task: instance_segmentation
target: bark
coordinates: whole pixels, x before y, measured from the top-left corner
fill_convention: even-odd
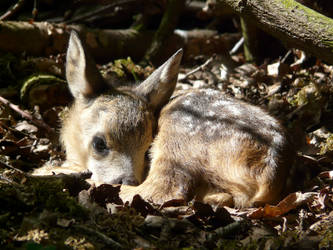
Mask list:
[[[0,22],[0,50],[17,54],[24,53],[28,55],[37,56],[53,55],[65,52],[67,45],[70,30],[74,29],[78,31],[82,40],[86,43],[89,49],[97,62],[102,63],[118,58],[123,58],[128,56],[137,61],[141,59],[151,42],[154,35],[154,31],[149,31],[139,32],[133,29],[118,30],[100,29],[89,29],[83,26],[79,26],[58,24],[52,24],[44,22],[35,22],[31,24],[27,22]],[[214,53],[221,53],[230,50],[240,37],[240,34],[225,34],[221,35],[214,31],[207,30],[181,31],[178,30],[171,35],[162,51],[162,58],[166,59],[178,49],[184,47],[184,59],[186,60],[194,55],[203,54],[210,55]]]
[[[231,8],[239,15],[246,20],[253,22],[261,29],[283,42],[286,46],[298,48],[312,54],[317,57],[329,63],[333,63],[333,20],[306,7],[292,0],[268,0],[264,1],[260,0],[214,0],[214,2],[219,3],[219,6],[226,6]]]
[[[161,64],[164,59],[160,52],[163,51],[164,47],[168,45],[166,42],[170,36],[173,32],[177,25],[179,17],[183,9],[185,4],[185,0],[169,0],[167,8],[164,14],[158,29],[155,34],[151,45],[149,49],[145,54],[144,61],[153,63],[156,66]]]
[[[258,32],[258,28],[250,22],[246,21],[242,18],[240,20],[241,22],[242,34],[244,38],[244,55],[247,62],[258,62],[259,58],[258,59],[259,51],[259,42],[257,38]]]

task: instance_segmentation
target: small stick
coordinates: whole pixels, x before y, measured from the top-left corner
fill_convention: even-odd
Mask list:
[[[14,15],[16,13],[23,7],[25,0],[18,0],[18,1],[14,6],[1,16],[0,17],[0,21],[6,20],[7,19]]]
[[[191,71],[186,74],[185,75],[185,76],[177,80],[181,82],[182,81],[186,80],[188,77],[189,76],[201,70],[202,70],[209,64],[213,61],[214,57],[215,56],[211,57],[204,63]]]
[[[82,15],[72,19],[65,22],[66,24],[70,24],[74,23],[81,22],[87,19],[95,16],[99,16],[101,14],[112,11],[115,7],[130,3],[134,2],[136,0],[120,0],[116,1],[113,1],[113,3],[105,5],[102,9],[98,9]]]
[[[19,106],[12,103],[8,100],[0,96],[0,102],[6,105],[19,114],[24,118],[29,120],[34,124],[39,127],[44,129],[49,133],[53,135],[55,133],[54,129],[49,126],[44,122],[40,120],[35,119],[31,114],[27,112],[20,109]]]
[[[229,54],[232,55],[236,53],[243,44],[244,42],[244,37],[242,37],[235,45],[230,51]]]
[[[29,174],[27,174],[23,171],[8,164],[4,161],[2,160],[0,160],[0,164],[4,165],[5,167],[16,171],[25,176],[29,176]]]
[[[83,225],[73,225],[73,226],[75,229],[83,231],[87,233],[95,236],[104,241],[107,245],[112,247],[115,248],[120,249],[118,248],[123,248],[121,244],[117,242],[103,233],[95,229],[87,227]]]

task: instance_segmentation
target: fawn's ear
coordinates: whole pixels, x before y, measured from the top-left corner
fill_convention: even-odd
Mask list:
[[[174,91],[177,80],[179,69],[180,64],[183,52],[182,49],[180,49],[162,65],[151,74],[146,80],[136,87],[135,91],[141,96],[145,98],[149,103],[154,110],[158,110],[162,108],[168,101]]]
[[[89,99],[94,97],[101,93],[106,87],[106,83],[105,83],[96,66],[95,62],[88,52],[84,48],[79,38],[78,34],[73,30],[70,35],[69,43],[67,51],[66,61],[66,76],[69,86],[71,92],[74,97],[77,98]]]

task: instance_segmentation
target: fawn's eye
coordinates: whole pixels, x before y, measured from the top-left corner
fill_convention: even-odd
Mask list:
[[[107,154],[109,149],[108,148],[106,144],[105,138],[100,136],[94,136],[92,141],[92,145],[95,151],[99,154],[103,154],[103,155]]]

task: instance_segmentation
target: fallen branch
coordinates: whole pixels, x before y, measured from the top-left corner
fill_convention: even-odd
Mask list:
[[[279,40],[288,47],[300,49],[321,59],[329,63],[333,63],[333,55],[332,51],[333,47],[333,19],[327,17],[315,11],[308,8],[294,0],[268,0],[264,1],[260,0],[210,0],[206,10],[211,10],[217,13],[225,8],[230,8],[237,14],[248,22],[256,26]]]
[[[73,225],[74,228],[78,230],[82,231],[95,236],[103,241],[106,245],[111,247],[114,248],[118,249],[123,248],[122,245],[109,237],[101,232],[97,231],[99,230],[94,229],[81,225]]]
[[[16,105],[12,103],[8,100],[0,96],[0,102],[9,107],[20,115],[22,116],[20,117],[27,119],[32,122],[36,126],[45,130],[50,134],[53,135],[55,134],[55,130],[49,126],[43,121],[42,120],[38,120],[32,116],[29,112],[21,110],[18,105]]]
[[[0,21],[1,21],[5,20],[9,18],[19,11],[23,6],[25,2],[25,0],[19,0],[14,6],[1,16],[0,17]]]
[[[214,57],[213,55],[212,57],[211,57],[205,62],[201,65],[189,72],[185,74],[182,78],[181,78],[177,80],[181,82],[184,81],[191,75],[201,70],[203,70],[213,61]],[[187,84],[191,85],[193,84],[189,83]]]
[[[154,31],[147,31],[139,32],[134,29],[124,29],[120,30],[108,29],[90,29],[84,26],[73,25],[55,24],[44,22],[35,22],[31,23],[25,22],[16,22],[10,21],[6,22],[0,21],[0,50],[18,54],[24,53],[31,56],[43,56],[54,55],[65,52],[68,42],[69,32],[73,29],[77,30],[81,38],[87,46],[95,60],[99,63],[104,63],[114,59],[122,58],[130,56],[134,61],[139,61],[143,57],[145,52],[149,47],[154,35]],[[168,59],[174,52],[180,48],[184,48],[184,53],[183,57],[185,61],[191,59],[193,56],[201,54],[206,55],[219,54],[223,54],[229,51],[240,38],[240,33],[230,34],[219,34],[218,32],[210,30],[196,30],[190,31],[180,30],[176,30],[169,38],[163,49],[161,59]]]

